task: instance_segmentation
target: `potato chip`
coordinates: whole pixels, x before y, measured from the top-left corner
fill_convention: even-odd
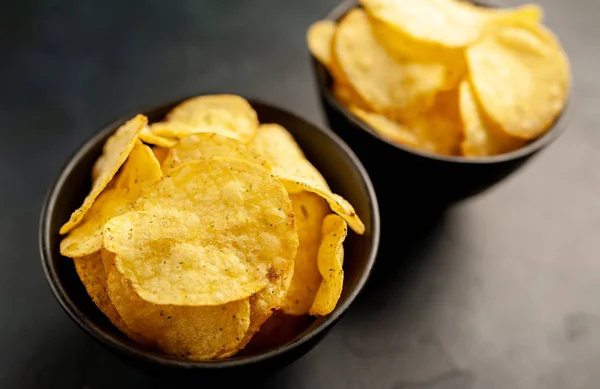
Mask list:
[[[163,147],[153,146],[152,150],[157,160],[161,166],[166,158],[169,152],[169,148]]]
[[[161,136],[154,133],[149,126],[144,126],[142,130],[140,131],[139,136],[142,141],[146,143],[163,147],[170,147],[174,146],[177,142],[175,139]]]
[[[380,114],[366,111],[356,106],[351,106],[350,111],[374,130],[382,136],[395,142],[403,144],[412,147],[419,147],[419,141],[416,135],[407,127],[395,121],[391,120]]]
[[[331,48],[336,26],[335,22],[328,20],[320,20],[311,25],[307,32],[307,37],[306,37],[309,49],[313,56],[322,64],[327,67],[329,67],[331,62]]]
[[[416,2],[412,0],[360,0],[361,3],[373,21],[373,27],[382,41],[392,46],[388,48],[412,60],[425,61],[440,61],[453,67],[463,62],[462,55],[464,48],[477,41],[488,31],[503,25],[521,22],[538,23],[542,17],[541,7],[534,5],[527,5],[510,9],[485,8],[477,6],[467,1],[449,0],[420,0]]]
[[[184,163],[143,194],[137,205],[142,211],[128,213],[110,220],[104,229],[104,247],[117,255],[116,266],[132,283],[136,291],[144,300],[158,304],[189,305],[218,305],[248,297],[264,288],[270,280],[284,273],[296,255],[298,240],[290,199],[284,187],[270,176],[269,172],[255,164],[228,158],[215,158]]]
[[[431,152],[443,155],[458,155],[460,151],[460,145],[462,138],[462,124],[460,117],[458,103],[458,89],[442,92],[436,96],[434,104],[426,114],[410,118],[406,124],[417,137],[421,148]]]
[[[391,57],[388,53],[379,43],[374,36],[366,14],[361,9],[353,9],[340,22],[336,31],[333,48],[341,69],[356,92],[373,110],[392,118],[401,118],[416,111],[422,111],[430,106],[437,91],[447,88],[446,70],[444,66],[431,63],[401,62]]]
[[[369,111],[370,109],[368,106],[357,93],[353,90],[351,86],[345,84],[337,83],[333,85],[332,90],[333,96],[340,102],[348,109],[351,107],[356,107],[360,109],[365,111]]]
[[[324,280],[320,285],[309,313],[312,315],[327,315],[333,311],[341,295],[343,284],[344,275],[343,266],[344,252],[343,243],[347,235],[347,228],[346,223],[343,219],[336,215],[329,215],[322,221],[322,240],[318,250],[318,268]]]
[[[256,112],[246,100],[239,96],[231,95],[207,95],[193,98],[185,101],[173,109],[166,117],[168,123],[156,123],[151,127],[155,134],[168,137],[181,138],[194,133],[203,132],[212,132],[237,139],[247,144],[254,138],[259,124]]]
[[[162,175],[159,164],[150,148],[138,141],[116,179],[115,188],[105,189],[96,199],[83,219],[60,243],[60,250],[62,255],[73,258],[88,255],[100,250],[102,246],[104,225],[113,217],[117,216],[129,211],[132,205],[138,198],[142,191],[159,180]]]
[[[480,157],[496,155],[512,151],[521,147],[526,141],[509,136],[491,124],[486,122],[481,115],[478,105],[473,95],[471,87],[467,80],[460,83],[460,94],[459,98],[460,102],[460,113],[463,124],[464,138],[461,144],[461,149],[464,156],[471,157]]]
[[[113,267],[108,274],[107,285],[108,293],[122,319],[130,329],[153,341],[158,349],[172,356],[200,360],[226,357],[236,352],[239,348],[240,343],[248,328],[250,311],[248,299],[231,302],[225,305],[205,307],[186,307],[167,305],[156,305],[143,300],[138,296],[128,280],[124,277]]]
[[[116,327],[130,338],[141,345],[150,346],[151,342],[129,329],[115,308],[109,297],[107,290],[107,279],[105,269],[103,265],[99,251],[91,255],[84,257],[73,259],[76,271],[83,284],[94,303],[100,310],[111,322]]]
[[[261,155],[238,140],[217,134],[211,133],[199,133],[182,138],[177,145],[171,148],[168,155],[163,164],[163,171],[167,172],[175,168],[185,162],[206,158],[219,157],[227,157],[244,160],[259,165],[268,170],[272,169],[269,162]]]
[[[257,152],[265,157],[272,164],[272,171],[274,175],[296,177],[299,179],[329,190],[329,186],[321,174],[306,158],[303,152],[290,133],[284,128],[278,124],[261,124],[257,134],[251,145]]]
[[[128,121],[115,132],[106,142],[103,149],[103,154],[95,164],[96,178],[93,182],[91,190],[84,200],[83,204],[76,210],[72,214],[69,220],[60,228],[60,234],[66,234],[79,224],[98,196],[111,180],[125,161],[138,140],[138,135],[141,130],[147,123],[147,118],[142,115],[137,115],[136,117]]]
[[[295,315],[307,315],[322,280],[317,263],[317,254],[321,240],[321,225],[326,215],[330,213],[329,204],[321,197],[309,191],[290,195],[298,231],[299,243],[292,280],[285,300],[281,308],[285,313]]]
[[[560,113],[565,105],[570,85],[569,66],[568,60],[553,34],[541,25],[524,25],[503,28],[487,36],[465,52],[474,93],[487,117],[509,135],[527,140],[538,137],[547,131]]]

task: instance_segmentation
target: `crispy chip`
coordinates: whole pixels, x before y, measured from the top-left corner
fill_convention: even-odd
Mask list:
[[[260,154],[247,146],[238,140],[217,134],[211,133],[199,133],[182,138],[177,145],[171,148],[168,155],[163,164],[163,171],[167,172],[175,168],[185,162],[206,158],[219,157],[227,157],[244,160],[261,166],[268,170],[272,169],[269,162]]]
[[[185,101],[173,109],[166,117],[168,123],[155,123],[151,128],[157,135],[179,138],[198,132],[211,132],[237,139],[247,144],[254,138],[259,124],[256,112],[246,100],[239,96],[231,95],[207,95],[193,98]]]
[[[231,302],[225,305],[206,307],[184,307],[168,305],[156,305],[143,300],[138,296],[128,280],[124,277],[113,267],[108,274],[107,287],[109,295],[122,319],[129,328],[154,342],[161,351],[170,355],[197,360],[220,358],[232,355],[239,349],[240,343],[248,328],[250,311],[248,299]]]
[[[458,103],[458,89],[442,92],[437,95],[434,104],[426,114],[410,118],[406,124],[417,137],[422,149],[439,154],[446,155],[458,155],[460,150],[460,143],[462,139],[462,124],[460,118]]]
[[[295,265],[292,280],[284,303],[281,308],[285,313],[295,315],[304,315],[308,313],[322,280],[317,264],[317,254],[321,240],[321,226],[324,218],[330,211],[329,206],[323,198],[313,193],[304,191],[300,193],[290,195],[298,231],[299,246],[295,261]]]
[[[248,297],[265,287],[271,279],[283,274],[295,257],[298,241],[290,200],[284,187],[270,176],[269,172],[255,164],[228,158],[214,158],[184,163],[144,193],[138,204],[139,212],[132,212],[112,219],[106,224],[104,232],[104,247],[117,255],[116,266],[132,283],[136,291],[144,300],[158,304],[189,305],[218,305]]]
[[[474,98],[471,87],[467,80],[460,83],[460,113],[463,124],[464,138],[461,144],[461,149],[464,156],[471,157],[479,157],[496,155],[512,151],[521,147],[525,141],[509,136],[491,124],[486,122],[482,116],[477,103]]]
[[[416,135],[407,127],[395,121],[391,120],[380,114],[366,111],[356,106],[351,106],[350,111],[374,130],[384,137],[393,141],[412,147],[419,147],[419,141]]]
[[[341,295],[344,275],[343,266],[344,252],[343,243],[347,235],[347,228],[346,223],[343,219],[336,215],[329,215],[323,220],[322,227],[322,240],[318,250],[318,268],[323,278],[315,297],[314,301],[310,310],[310,315],[327,315],[333,311]]]
[[[335,36],[333,48],[341,69],[354,89],[373,110],[392,118],[402,118],[409,114],[417,111],[421,112],[431,105],[436,92],[447,88],[448,81],[445,66],[431,63],[403,62],[393,59],[374,37],[366,14],[361,9],[354,9],[347,14],[338,25]]]
[[[486,37],[466,51],[467,62],[474,93],[487,117],[509,135],[527,140],[538,137],[547,131],[560,113],[565,105],[570,85],[569,62],[553,34],[541,25],[523,25],[504,28]]]
[[[307,32],[307,43],[310,51],[315,58],[322,64],[327,67],[329,67],[331,62],[331,48],[336,26],[334,21],[328,20],[320,20],[311,25]]]
[[[60,234],[66,234],[79,224],[98,196],[111,180],[128,157],[138,138],[138,134],[147,122],[147,118],[142,115],[138,115],[121,126],[107,141],[104,146],[102,155],[96,163],[94,167],[96,174],[90,193],[86,197],[82,205],[76,210],[72,214],[69,220],[60,228]]]
[[[362,99],[354,90],[351,86],[346,84],[337,83],[333,85],[332,90],[333,96],[340,102],[348,109],[352,107],[356,107],[362,110],[368,111],[370,109],[366,103]]]
[[[174,146],[177,142],[175,139],[161,136],[156,134],[152,131],[150,126],[144,126],[144,128],[140,131],[139,136],[142,141],[148,144],[164,147],[170,147]]]
[[[373,28],[382,41],[389,45],[389,49],[413,60],[424,61],[441,61],[453,67],[459,66],[463,63],[462,54],[464,48],[475,42],[488,31],[501,26],[524,21],[531,23],[538,23],[542,17],[542,9],[536,5],[530,5],[509,9],[499,9],[479,7],[467,1],[449,0],[420,0],[416,2],[412,0],[360,0],[373,22]]]
[[[99,308],[102,313],[107,316],[111,323],[130,338],[141,345],[150,346],[151,342],[129,329],[115,308],[109,297],[107,290],[107,279],[105,269],[101,259],[100,252],[95,252],[94,254],[79,258],[74,258],[74,264],[78,275],[95,305]]]
[[[158,181],[162,175],[160,167],[150,148],[138,141],[116,179],[115,188],[105,189],[94,202],[81,223],[76,226],[60,243],[60,250],[62,255],[73,258],[88,255],[100,250],[102,246],[104,225],[113,217],[120,215],[130,210],[130,206],[137,200],[142,190]]]
[[[161,166],[166,158],[169,152],[169,148],[163,147],[153,146],[152,150],[157,160]]]

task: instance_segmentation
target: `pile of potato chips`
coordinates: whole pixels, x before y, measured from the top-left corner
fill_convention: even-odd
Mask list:
[[[290,133],[278,124],[259,124],[256,113],[245,99],[231,95],[209,95],[187,100],[172,110],[163,121],[148,125],[146,116],[138,115],[121,126],[105,143],[102,154],[93,167],[91,190],[82,204],[60,230],[65,236],[60,245],[61,254],[74,260],[76,270],[93,301],[114,325],[136,342],[174,356],[198,360],[228,357],[243,349],[276,309],[290,315],[327,315],[335,308],[343,287],[343,246],[348,226],[360,235],[366,229],[349,203],[331,190],[321,174],[306,158]]]
[[[534,4],[510,9],[496,9],[480,7],[466,1],[452,0],[360,0],[362,8],[351,9],[338,23],[325,19],[312,25],[307,34],[308,45],[313,56],[327,68],[333,79],[333,95],[356,116],[385,138],[404,145],[438,154],[471,157],[482,157],[510,152],[539,137],[549,130],[565,106],[570,86],[570,73],[568,60],[555,36],[542,25],[542,10]]]

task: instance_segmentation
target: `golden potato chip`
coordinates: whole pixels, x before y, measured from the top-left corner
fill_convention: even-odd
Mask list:
[[[350,111],[374,130],[382,136],[395,142],[403,144],[412,147],[419,147],[419,141],[417,137],[410,129],[396,121],[391,120],[380,114],[366,111],[356,106],[351,106]]]
[[[111,322],[116,327],[130,338],[141,345],[150,346],[151,342],[129,329],[115,308],[109,297],[107,290],[107,279],[105,269],[102,262],[99,251],[87,256],[73,259],[76,271],[83,284],[94,303],[100,310]]]
[[[401,62],[391,57],[374,37],[366,14],[361,9],[353,9],[340,22],[336,31],[333,48],[341,69],[356,92],[373,110],[392,118],[401,118],[416,111],[422,111],[430,106],[437,91],[447,88],[446,70],[444,66],[431,63]]]
[[[329,190],[329,186],[321,174],[306,158],[303,152],[290,133],[284,128],[278,124],[261,124],[257,134],[251,145],[258,153],[262,155],[271,163],[273,174],[277,176],[296,177],[299,179]]]
[[[250,311],[248,299],[231,302],[225,305],[205,307],[186,307],[167,305],[156,305],[143,300],[138,296],[128,280],[124,277],[113,267],[108,274],[107,285],[108,293],[114,305],[127,327],[155,343],[157,348],[163,352],[173,356],[199,360],[224,357],[234,354],[239,348],[240,343],[248,328]]]
[[[121,126],[107,141],[104,146],[102,155],[94,166],[96,177],[93,182],[91,190],[84,200],[83,204],[76,210],[72,214],[69,220],[60,228],[60,234],[66,234],[81,222],[86,213],[91,207],[94,201],[111,180],[125,161],[136,143],[140,131],[147,123],[147,118],[142,115],[138,115]]]
[[[332,193],[326,181],[316,168],[308,161],[290,133],[284,128],[277,124],[262,124],[255,139],[251,145],[260,153],[265,156],[272,166],[272,173],[282,182],[289,193],[298,193],[306,190],[322,197],[330,204],[331,209],[347,220],[351,228],[359,234],[364,233],[365,227],[350,203],[339,195]]]
[[[206,160],[193,161],[180,165],[142,195],[137,205],[141,211],[128,213],[110,220],[104,229],[104,247],[117,255],[116,266],[132,283],[138,295],[145,300],[157,304],[190,305],[218,305],[248,297],[264,288],[270,280],[283,274],[296,255],[298,240],[290,199],[284,187],[270,176],[269,172],[255,164],[228,158],[215,158]]]
[[[462,138],[462,124],[460,117],[458,103],[458,89],[442,92],[436,96],[434,104],[428,112],[423,115],[412,117],[406,121],[406,124],[417,137],[421,148],[434,153],[445,155],[458,155],[460,150],[460,145]]]
[[[318,250],[318,268],[323,279],[320,285],[309,313],[312,315],[327,315],[333,311],[341,295],[343,284],[344,275],[343,266],[344,252],[343,243],[347,235],[347,228],[346,223],[343,219],[336,215],[329,215],[322,221],[322,240]]]
[[[75,227],[60,243],[60,250],[62,255],[73,258],[88,255],[100,250],[102,246],[104,225],[113,217],[117,216],[129,211],[131,206],[138,198],[142,191],[159,180],[162,175],[160,166],[150,148],[138,141],[133,149],[115,181],[115,188],[105,189],[96,199],[84,217],[82,222]]]
[[[460,91],[459,102],[461,118],[463,123],[464,138],[461,144],[462,155],[469,157],[479,157],[496,155],[512,151],[521,147],[526,142],[506,134],[491,124],[486,122],[481,115],[478,105],[474,98],[469,81],[462,81],[459,88]]]
[[[237,139],[247,144],[254,138],[259,124],[256,112],[246,100],[239,96],[231,95],[207,95],[193,98],[185,101],[173,109],[166,118],[171,124],[164,123],[159,127],[157,122],[151,129],[158,135],[179,138],[198,132],[211,132]]]
[[[331,62],[331,48],[336,26],[335,22],[328,20],[321,20],[312,24],[307,31],[307,43],[310,51],[315,58],[322,64],[327,67],[329,67]]]
[[[238,140],[217,134],[211,133],[199,133],[182,138],[177,145],[171,148],[168,155],[163,164],[163,171],[167,172],[175,168],[185,162],[206,158],[219,157],[227,157],[244,160],[261,166],[268,170],[271,169],[269,162],[261,155]]]
[[[510,9],[487,8],[477,6],[468,1],[450,0],[420,0],[416,2],[412,0],[360,0],[361,3],[369,15],[378,37],[389,46],[390,51],[398,53],[409,59],[421,61],[440,61],[453,67],[459,66],[463,62],[462,55],[464,48],[475,42],[489,31],[504,25],[521,22],[538,23],[542,17],[541,7],[534,5],[527,5]]]
[[[503,28],[487,36],[466,51],[466,56],[471,82],[475,96],[487,117],[509,135],[527,140],[536,138],[546,132],[561,112],[566,102],[570,81],[568,60],[553,34],[541,25],[523,25]]]
[[[153,146],[152,150],[157,160],[161,166],[166,158],[169,152],[169,148],[163,147]]]
[[[170,147],[174,146],[177,142],[175,139],[161,136],[154,133],[149,126],[144,126],[142,130],[140,131],[139,136],[142,141],[146,143],[163,147]]]
[[[299,245],[295,261],[295,265],[292,280],[286,298],[281,307],[285,313],[295,315],[307,315],[322,280],[317,263],[317,254],[321,240],[321,225],[326,215],[330,213],[329,205],[323,198],[313,193],[306,191],[290,195],[296,223],[298,229]]]
[[[335,83],[332,87],[332,92],[334,97],[343,105],[348,109],[351,107],[356,107],[365,111],[369,111],[370,109],[366,103],[362,99],[353,89],[350,85],[338,83]]]

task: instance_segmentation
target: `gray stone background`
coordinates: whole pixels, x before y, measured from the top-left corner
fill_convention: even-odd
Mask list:
[[[305,357],[266,380],[265,388],[516,389],[596,389],[600,387],[600,81],[600,3],[596,0],[542,0],[548,25],[559,35],[572,61],[575,78],[574,111],[569,130],[558,142],[512,177],[485,194],[452,208],[441,220],[423,223],[419,241],[408,250],[399,250],[398,258],[381,258],[367,290],[327,338]],[[258,97],[278,103],[314,121],[323,123],[304,40],[306,28],[335,5],[335,0],[177,1],[40,1],[0,2],[0,181],[0,388],[151,388],[168,387],[122,364],[77,328],[60,309],[47,286],[38,258],[37,223],[43,195],[69,155],[101,126],[134,108],[196,93],[223,91]]]

